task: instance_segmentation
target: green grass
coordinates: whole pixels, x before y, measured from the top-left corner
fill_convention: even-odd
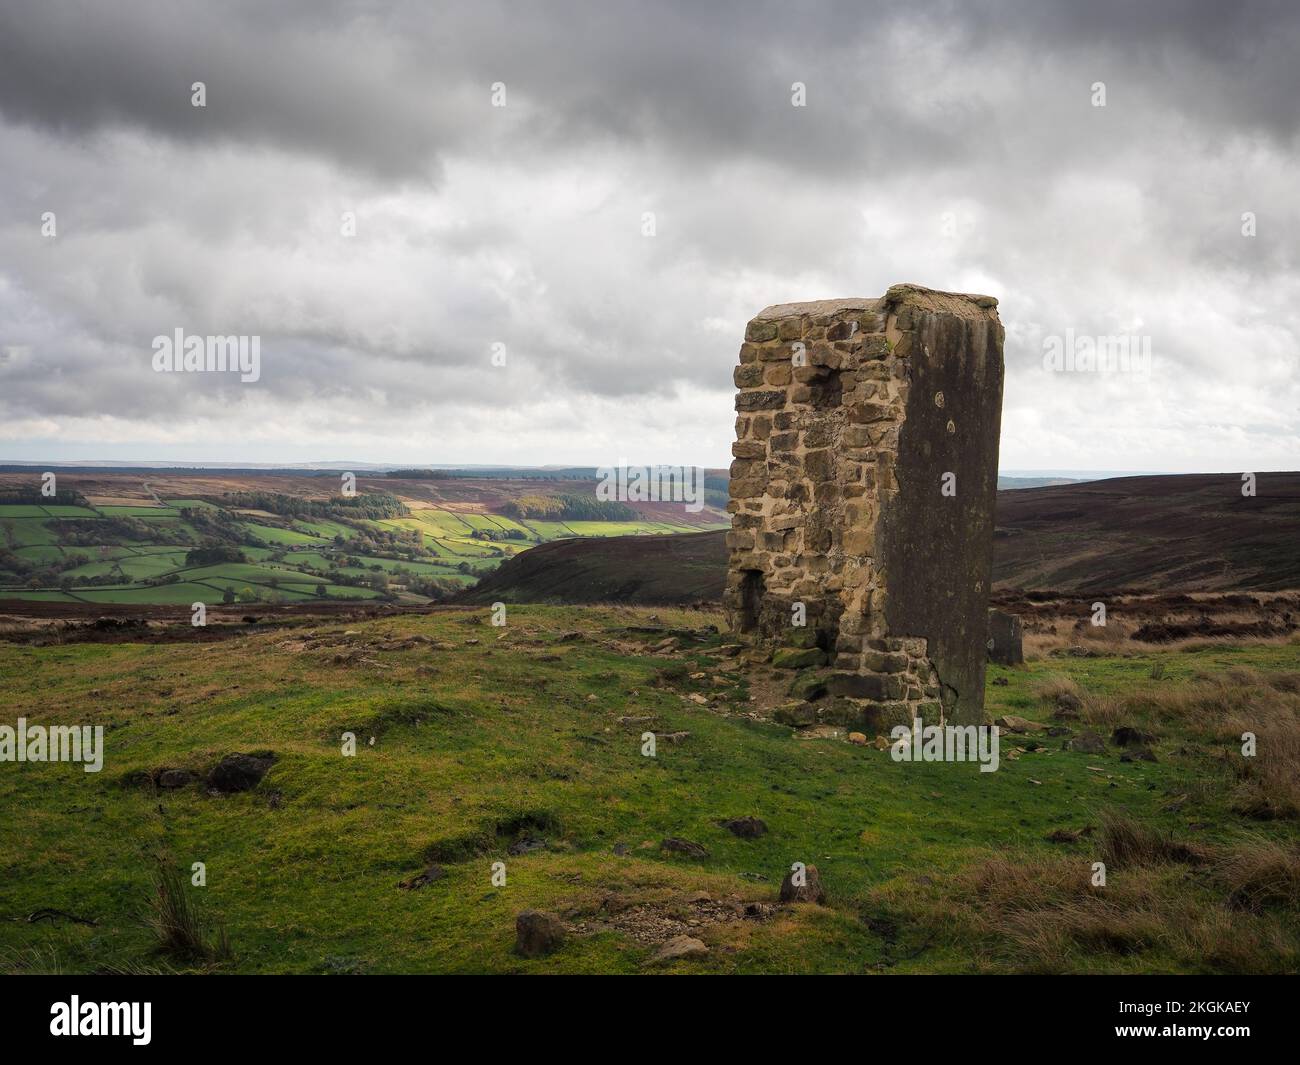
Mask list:
[[[137,586],[74,588],[72,594],[78,601],[106,604],[141,604],[188,605],[194,602],[213,604],[223,601],[221,586],[216,583],[181,582],[150,587]],[[236,593],[244,586],[234,583]],[[286,598],[298,598],[287,594]]]
[[[45,518],[27,517],[19,517],[0,520],[0,536],[6,543],[11,533],[16,546],[45,545],[56,544],[57,538],[53,532],[45,526]]]
[[[252,522],[244,522],[245,527],[254,535],[268,543],[287,546],[306,545],[317,545],[321,543],[322,537],[311,535],[293,530],[283,529],[277,527],[263,525]]]
[[[63,550],[56,545],[34,545],[19,548],[14,552],[18,557],[31,562],[43,562],[56,561],[64,557]],[[97,549],[86,549],[85,553],[90,554]]]
[[[16,918],[46,906],[94,917],[96,927],[0,920],[0,968],[22,969],[41,956],[74,973],[113,967],[167,966],[139,918],[161,851],[180,869],[205,861],[209,886],[194,893],[204,912],[228,928],[234,954],[209,966],[223,972],[634,972],[650,950],[615,930],[575,936],[549,959],[528,962],[512,954],[514,914],[528,907],[552,908],[570,921],[597,922],[605,900],[672,909],[694,892],[768,903],[794,860],[817,865],[830,896],[827,907],[795,907],[766,922],[743,921],[702,931],[712,953],[676,969],[707,972],[983,971],[1023,968],[953,919],[932,922],[923,907],[931,894],[954,898],[980,865],[1004,856],[1088,865],[1098,844],[1085,839],[1065,847],[1044,841],[1053,829],[1099,823],[1109,811],[1207,845],[1293,837],[1293,823],[1248,821],[1231,811],[1218,753],[1193,734],[1165,728],[1155,765],[1059,750],[1006,756],[998,773],[982,774],[972,765],[894,763],[886,752],[833,740],[797,739],[784,727],[747,719],[746,685],[706,643],[673,660],[608,647],[650,610],[516,607],[503,630],[456,609],[340,626],[316,625],[310,647],[290,629],[211,644],[0,646],[7,719],[107,725],[106,768],[96,776],[69,765],[10,764],[0,776],[0,914]],[[1297,671],[1300,647],[1289,645],[1162,655],[1168,671],[1157,683],[1137,659],[1067,659],[990,673],[989,710],[1048,717],[1034,685],[1058,673],[1091,692],[1140,692],[1234,669]],[[205,771],[227,752],[274,750],[278,761],[254,792],[215,798],[198,786],[156,794],[135,777],[164,766]],[[1198,963],[1157,942],[1120,953],[1102,944],[1068,959],[1075,971],[1213,971],[1214,955]],[[655,731],[691,734],[647,759],[640,752],[643,723],[620,720],[651,715]],[[715,821],[744,814],[763,817],[771,832],[754,842],[734,838]],[[1151,883],[1152,898],[1178,899],[1201,888],[1195,870]],[[711,852],[700,860],[670,857],[656,848],[666,835],[698,841]],[[426,865],[436,855],[448,875],[416,892],[396,887]],[[718,616],[660,608],[654,612],[669,626],[720,624]],[[505,848],[531,822],[549,847],[510,857]],[[721,692],[734,717],[686,701],[690,691]],[[1112,884],[1133,891],[1149,874],[1115,869]],[[356,757],[342,757],[338,745],[345,730],[359,737]],[[435,641],[399,651],[383,646],[414,634]],[[495,860],[506,861],[506,887],[489,883]],[[689,679],[697,671],[730,679],[722,686]]]
[[[98,508],[105,516],[114,517],[131,517],[151,519],[167,519],[174,520],[179,518],[179,512],[168,508],[152,506],[107,505]]]
[[[158,576],[180,569],[184,564],[185,552],[152,553],[147,555],[126,558],[118,560],[121,571],[134,579],[145,579]]]
[[[114,571],[117,565],[117,560],[100,560],[87,563],[83,565],[62,571],[61,576],[69,577],[76,581],[80,581],[88,578],[104,576]],[[139,575],[136,573],[130,573],[129,577],[133,578]],[[155,570],[155,574],[164,570]]]
[[[338,522],[321,519],[310,521],[299,520],[294,523],[294,527],[312,535],[332,540],[336,536],[343,536],[346,540],[356,536],[356,530],[349,526]]]

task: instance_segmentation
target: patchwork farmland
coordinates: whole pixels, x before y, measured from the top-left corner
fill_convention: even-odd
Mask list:
[[[711,507],[692,513],[679,504],[617,504],[603,512],[594,497],[595,481],[446,477],[435,482],[388,477],[359,477],[352,497],[341,494],[339,476],[188,472],[108,473],[59,472],[55,497],[41,496],[38,473],[0,473],[0,598],[71,604],[138,605],[259,604],[263,607],[324,600],[414,603],[442,600],[468,587],[509,558],[540,543],[567,538],[669,534],[721,527],[726,517]],[[588,518],[584,499],[606,521]]]

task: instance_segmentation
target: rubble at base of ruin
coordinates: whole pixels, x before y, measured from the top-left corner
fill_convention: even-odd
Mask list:
[[[770,306],[749,323],[735,373],[737,416],[730,489],[729,575],[724,601],[732,627],[745,640],[777,646],[818,647],[833,671],[829,679],[840,720],[878,728],[922,718],[975,724],[983,720],[983,679],[1003,373],[1002,330],[992,297],[937,292],[914,285],[896,285],[881,298]]]

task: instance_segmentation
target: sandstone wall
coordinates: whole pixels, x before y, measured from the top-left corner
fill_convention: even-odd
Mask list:
[[[983,717],[983,674],[1003,373],[1001,328],[994,299],[897,285],[882,298],[781,305],[765,309],[749,323],[735,373],[737,422],[731,480],[730,562],[725,603],[734,629],[750,641],[821,647],[833,664],[832,688],[846,717],[877,729],[913,717],[977,724]]]

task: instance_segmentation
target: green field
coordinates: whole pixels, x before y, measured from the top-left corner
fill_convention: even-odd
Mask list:
[[[228,513],[216,500],[170,499],[166,507],[120,505],[91,508],[70,505],[0,504],[0,597],[72,602],[178,604],[224,598],[227,587],[243,602],[313,599],[322,583],[329,598],[397,598],[409,601],[440,597],[466,587],[520,551],[554,538],[684,532],[691,528],[654,522],[518,522],[501,515],[423,508],[399,517],[373,520],[275,519]],[[186,551],[213,542],[215,537],[237,548],[248,561],[195,567],[186,565]]]
[[[895,762],[884,749],[800,736],[787,727],[749,718],[751,684],[771,671],[720,653],[717,635],[650,652],[649,610],[514,607],[503,630],[457,610],[316,629],[310,647],[281,631],[209,644],[0,646],[8,717],[110,726],[103,772],[62,764],[11,765],[0,776],[0,869],[0,968],[11,971],[426,972],[639,972],[656,947],[637,932],[652,920],[689,922],[710,953],[672,970],[722,973],[1117,972],[1297,972],[1300,961],[1295,765],[1276,762],[1300,726],[1300,644],[1225,646],[1123,657],[1063,658],[989,672],[988,711],[1050,722],[1055,691],[1077,690],[1086,716],[1070,730],[1127,723],[1153,731],[1158,762],[1124,762],[1113,744],[1100,754],[1063,750],[1060,737],[1004,735],[999,771],[982,775],[973,764]],[[161,951],[145,920],[159,858],[188,879],[193,862],[206,863],[207,887],[185,888],[207,919],[225,926],[231,955],[187,958]],[[204,774],[225,754],[271,750],[276,762],[254,790],[221,797],[196,784],[158,791],[149,776],[165,766]],[[512,954],[515,914],[531,906],[557,912],[571,931],[561,951],[543,960]],[[818,867],[827,903],[775,907],[779,882],[795,861]],[[669,632],[722,624],[720,615],[657,608]],[[1259,768],[1241,768],[1237,738],[1247,725],[1260,734]],[[719,821],[759,816],[769,831],[759,839],[736,838]],[[43,907],[84,916],[96,925],[17,920]],[[433,863],[443,876],[414,891],[397,886]],[[669,836],[700,845],[696,858],[659,848]],[[642,755],[643,731],[661,735],[655,758]],[[1106,887],[1089,885],[1095,861],[1108,865]],[[341,754],[342,733],[358,735],[356,757]],[[494,861],[505,862],[505,886],[491,883]]]

